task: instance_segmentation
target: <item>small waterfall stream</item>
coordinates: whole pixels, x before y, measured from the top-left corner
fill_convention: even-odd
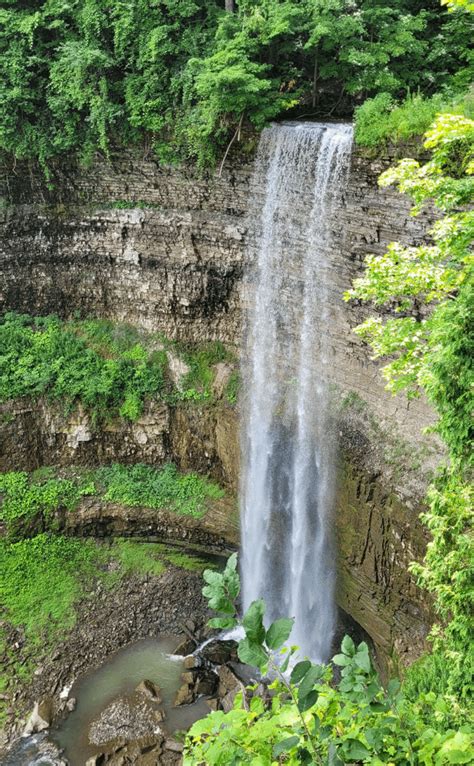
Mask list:
[[[262,131],[253,179],[256,190],[263,189],[264,197],[255,196],[251,219],[256,228],[253,234],[255,270],[250,274],[248,323],[243,363],[244,391],[242,434],[243,475],[241,488],[243,553],[242,568],[244,607],[260,596],[266,601],[268,620],[285,615],[296,618],[291,641],[315,661],[327,660],[335,625],[334,587],[335,565],[331,531],[331,515],[334,491],[335,439],[330,425],[329,408],[330,361],[329,348],[329,255],[339,232],[334,232],[333,214],[341,200],[350,163],[352,129],[349,125],[295,123],[274,125]]]

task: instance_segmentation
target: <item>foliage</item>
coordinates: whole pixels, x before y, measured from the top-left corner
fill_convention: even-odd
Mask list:
[[[409,93],[400,104],[390,93],[382,92],[367,100],[355,110],[355,139],[359,145],[367,147],[377,147],[388,141],[396,143],[406,141],[413,137],[419,138],[428,130],[438,114],[444,112],[474,117],[474,95],[471,89],[466,95],[453,98],[439,93],[427,98],[418,92],[414,94]]]
[[[244,123],[256,130],[288,110],[319,115],[348,114],[354,105],[380,92],[400,96],[419,88],[428,95],[454,80],[465,83],[470,66],[472,27],[462,0],[441,13],[435,0],[421,5],[413,0],[397,0],[391,4],[362,0],[240,0],[235,14],[225,13],[222,0],[166,0],[151,4],[145,0],[109,4],[104,0],[25,0],[21,3],[5,2],[0,12],[0,148],[18,158],[36,158],[47,171],[52,157],[73,151],[86,161],[98,150],[106,155],[114,142],[140,142],[153,147],[163,161],[191,157],[207,168]]]
[[[179,514],[200,517],[205,513],[208,500],[224,497],[224,491],[216,484],[194,473],[180,473],[173,464],[167,464],[160,468],[139,464],[128,466],[115,464],[84,472],[71,471],[71,476],[56,477],[52,469],[43,469],[30,475],[25,472],[8,472],[0,475],[0,521],[4,523],[10,539],[25,535],[28,530],[51,529],[55,526],[54,514],[62,509],[73,510],[83,496],[95,495],[107,501],[116,502],[130,507],[141,506],[158,509],[165,509]]]
[[[53,514],[58,508],[72,509],[83,495],[94,494],[94,485],[88,481],[80,482],[64,479],[59,479],[47,474],[42,477],[29,476],[26,472],[10,472],[0,474],[0,497],[2,501],[0,507],[0,521],[5,524],[10,537],[15,537],[27,521],[49,520]]]
[[[142,574],[155,576],[159,576],[166,570],[166,566],[160,557],[161,547],[150,543],[142,543],[127,539],[118,539],[113,542],[110,551],[111,558],[119,563],[118,577],[130,574]]]
[[[239,373],[235,371],[231,373],[227,384],[225,392],[225,397],[230,404],[236,404],[238,400],[239,393],[240,387],[241,382]]]
[[[26,634],[31,640],[37,641],[43,633],[47,640],[58,631],[65,631],[74,624],[75,617],[71,607],[83,593],[102,558],[99,550],[93,541],[71,539],[42,533],[34,538],[11,543],[0,541],[0,556],[2,575],[0,587],[0,602],[6,611],[6,617],[11,624],[23,626]]]
[[[207,584],[203,590],[210,606],[225,615],[210,622],[215,627],[239,626],[245,635],[238,643],[239,659],[255,666],[265,675],[271,696],[261,693],[261,686],[250,687],[236,696],[233,709],[228,713],[214,712],[192,726],[187,737],[183,764],[189,766],[248,763],[257,764],[340,764],[352,762],[435,765],[470,762],[473,730],[466,727],[455,730],[444,727],[437,730],[425,725],[417,707],[404,700],[399,683],[394,681],[383,689],[372,666],[367,644],[362,641],[357,647],[348,635],[342,640],[341,653],[333,657],[333,663],[342,669],[340,680],[335,685],[331,667],[314,664],[306,659],[297,661],[297,647],[287,646],[294,620],[281,617],[266,628],[264,623],[265,603],[254,600],[242,618],[238,618],[236,604],[240,586],[234,555],[223,573],[205,571],[204,576]]]
[[[97,469],[95,476],[98,484],[103,487],[103,496],[105,500],[121,503],[130,506],[142,506],[159,509],[169,509],[177,513],[197,517],[202,516],[206,509],[206,501],[211,498],[216,499],[224,496],[223,490],[215,484],[193,473],[179,473],[175,465],[170,463],[158,469],[142,464],[124,466],[117,464],[107,467]]]
[[[455,114],[439,114],[426,136],[425,148],[432,151],[431,159],[423,165],[413,160],[404,160],[381,177],[382,186],[397,182],[399,189],[413,197],[415,215],[426,202],[433,202],[443,214],[432,230],[432,243],[408,248],[395,242],[381,258],[367,257],[365,276],[357,281],[345,299],[356,298],[390,310],[389,318],[371,317],[355,330],[372,346],[375,357],[390,357],[382,370],[391,391],[406,390],[411,397],[423,389],[438,412],[437,429],[449,448],[451,465],[442,469],[428,494],[429,509],[422,517],[432,535],[423,564],[413,564],[412,569],[421,584],[433,593],[441,622],[432,629],[433,655],[421,659],[408,673],[406,688],[413,702],[418,701],[426,720],[463,721],[472,713],[472,681],[474,666],[472,610],[473,597],[472,474],[472,414],[474,406],[473,371],[474,338],[472,320],[474,293],[472,245],[474,238],[474,121]],[[432,704],[435,691],[440,695],[437,710]]]
[[[195,348],[188,345],[176,344],[171,345],[172,350],[177,352],[190,369],[184,376],[179,389],[175,393],[176,400],[208,401],[212,399],[212,385],[214,381],[215,373],[214,366],[221,362],[233,361],[233,356],[221,342],[213,342],[201,347]]]
[[[474,211],[458,209],[474,198],[474,121],[456,115],[440,115],[426,136],[425,147],[432,150],[432,159],[423,165],[414,160],[402,160],[396,169],[388,170],[381,178],[381,185],[397,183],[401,191],[409,194],[415,202],[415,215],[426,201],[431,200],[447,215],[436,222],[432,232],[433,243],[408,248],[394,242],[382,258],[367,256],[365,275],[354,283],[353,289],[346,294],[346,298],[373,302],[375,306],[391,308],[394,315],[384,320],[380,317],[371,317],[356,329],[357,333],[372,346],[375,357],[395,357],[382,368],[390,391],[407,390],[410,396],[416,396],[421,387],[437,408],[439,415],[438,430],[447,443],[453,456],[458,459],[469,458],[474,398],[472,387],[472,354],[474,341],[472,330],[472,303],[474,298],[472,244],[474,236]]]
[[[445,658],[445,667],[442,676],[444,693],[450,696],[452,705],[460,704],[472,709],[474,669],[474,634],[472,620],[472,607],[474,599],[474,561],[473,524],[474,490],[471,482],[463,481],[457,469],[444,469],[428,492],[429,510],[420,516],[432,535],[423,564],[413,563],[411,569],[418,577],[421,585],[434,594],[436,608],[443,622],[443,627],[435,625],[431,634],[434,652]],[[462,710],[456,714],[462,717]]]
[[[215,365],[220,361],[233,361],[233,356],[221,343],[209,343],[192,346],[173,343],[158,335],[145,333],[131,326],[98,319],[63,321],[56,317],[36,318],[9,312],[0,319],[0,402],[23,396],[35,397],[43,395],[54,401],[62,401],[68,409],[79,404],[91,413],[96,421],[107,416],[119,415],[132,421],[139,418],[148,399],[160,399],[171,404],[181,401],[212,402],[212,386],[215,375]],[[169,371],[168,352],[178,356],[190,367],[179,386],[174,386]]]
[[[130,345],[113,338],[105,353],[100,349],[95,329],[103,329],[102,324],[89,321],[82,324],[64,323],[55,317],[37,318],[10,313],[0,319],[0,402],[17,397],[46,395],[52,400],[62,400],[70,406],[78,402],[93,413],[96,418],[102,417],[107,413],[118,414],[133,420],[140,416],[145,397],[158,396],[164,392],[166,368],[166,355],[164,351],[147,352],[141,343]]]

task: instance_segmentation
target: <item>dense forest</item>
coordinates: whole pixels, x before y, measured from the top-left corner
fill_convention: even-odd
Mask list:
[[[1,89],[0,148],[18,158],[37,158],[44,166],[51,157],[74,150],[85,160],[98,150],[106,154],[112,144],[138,142],[150,146],[163,161],[194,158],[203,166],[220,158],[232,137],[258,130],[273,119],[286,115],[326,119],[350,116],[356,108],[358,141],[372,146],[387,137],[402,138],[425,131],[435,113],[448,104],[456,111],[472,110],[472,97],[464,99],[472,76],[472,42],[474,26],[466,3],[441,9],[437,1],[398,0],[390,5],[382,0],[243,0],[228,5],[229,13],[218,0],[166,0],[152,3],[142,0],[109,3],[104,0],[45,0],[38,2],[7,0],[0,11],[0,71]]]

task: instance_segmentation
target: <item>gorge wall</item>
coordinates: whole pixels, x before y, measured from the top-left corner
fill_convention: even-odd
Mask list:
[[[252,187],[252,160],[236,156],[219,177],[201,177],[191,168],[170,169],[158,166],[151,157],[122,150],[106,161],[99,158],[86,170],[68,164],[53,169],[50,189],[39,173],[23,166],[5,169],[2,193],[0,236],[0,310],[44,314],[96,316],[135,324],[186,341],[219,340],[238,347],[246,298],[243,276],[248,245],[246,214],[250,198],[263,192]],[[385,392],[378,367],[351,328],[362,320],[367,309],[342,303],[341,295],[359,271],[366,253],[383,253],[389,241],[420,242],[427,227],[427,215],[410,218],[408,201],[392,190],[379,190],[376,179],[392,157],[372,159],[358,150],[354,151],[348,186],[331,226],[339,233],[332,260],[333,290],[328,331],[341,452],[337,520],[340,556],[338,602],[373,638],[384,669],[394,657],[410,659],[419,652],[430,622],[430,604],[418,591],[407,569],[409,561],[422,555],[426,536],[417,518],[429,470],[436,464],[440,449],[434,438],[419,450],[420,431],[432,422],[432,413],[423,401],[408,402]],[[120,450],[130,450],[125,458],[152,462],[177,455],[181,466],[209,470],[234,488],[237,482],[237,418],[227,412],[225,426],[216,413],[202,417],[197,410],[146,412],[145,421],[99,438],[76,439],[83,424],[70,419],[66,424],[46,407],[15,403],[2,421],[4,469],[31,465],[31,455],[37,453],[39,461],[123,459]]]

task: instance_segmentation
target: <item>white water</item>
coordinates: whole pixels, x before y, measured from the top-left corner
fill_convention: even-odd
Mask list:
[[[329,255],[338,238],[333,216],[342,198],[350,162],[352,130],[348,125],[304,123],[275,125],[264,130],[260,142],[254,177],[255,190],[264,188],[264,199],[255,198],[251,217],[255,225],[254,240],[256,268],[250,280],[247,343],[243,361],[244,392],[242,438],[243,475],[241,496],[243,545],[242,566],[244,608],[257,597],[266,600],[268,620],[288,614],[296,619],[291,641],[315,661],[328,660],[335,623],[334,589],[335,567],[331,528],[335,471],[335,440],[329,416],[330,353],[329,332]]]

